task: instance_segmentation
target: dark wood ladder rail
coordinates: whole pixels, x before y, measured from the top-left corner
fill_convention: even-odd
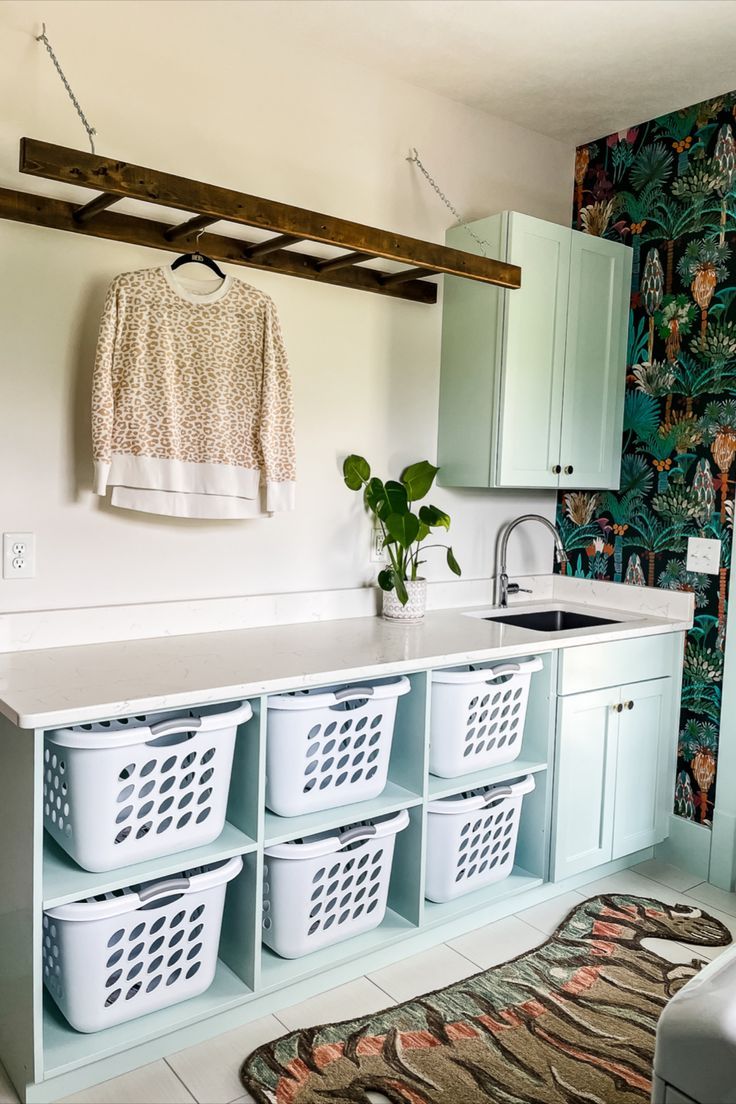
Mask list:
[[[20,171],[29,175],[89,188],[99,192],[86,205],[0,187],[0,218],[171,251],[174,243],[195,237],[200,250],[216,260],[425,303],[437,302],[437,286],[426,279],[443,273],[511,289],[521,287],[521,270],[510,264],[286,204],[25,137],[20,143]],[[108,210],[124,198],[177,209],[189,216],[175,226],[146,217]],[[205,229],[218,221],[270,231],[273,236],[263,241],[250,242],[224,234],[207,233]],[[287,247],[309,241],[346,250],[341,256],[325,259]],[[407,269],[389,274],[361,264],[377,258],[406,264]]]

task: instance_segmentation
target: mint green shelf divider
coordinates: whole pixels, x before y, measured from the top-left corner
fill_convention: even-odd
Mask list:
[[[511,874],[501,881],[450,901],[441,903],[424,901],[424,926],[438,925],[501,902],[542,885],[543,878],[535,875],[516,865]]]
[[[227,822],[217,840],[205,846],[103,873],[95,873],[83,870],[45,833],[43,868],[43,908],[50,908],[149,880],[178,873],[183,870],[257,850],[257,842]]]
[[[386,814],[421,803],[422,796],[389,781],[383,793],[378,798],[295,817],[284,818],[267,811],[265,815],[265,829],[264,844],[269,846],[297,839],[309,835]]]
[[[494,767],[464,775],[451,779],[430,775],[428,786],[428,800],[435,800],[485,786],[495,785],[523,775],[539,773],[547,769],[547,760],[528,759],[521,757],[512,763]]]
[[[242,872],[227,885],[220,942],[220,957],[251,990],[258,989],[260,976],[260,917],[261,907],[263,816],[265,788],[265,733],[266,719],[265,698],[251,700],[254,715],[245,727],[246,733],[238,732],[227,814],[245,830],[252,832],[258,842],[255,849],[243,855],[244,863]]]
[[[363,959],[371,952],[391,942],[410,937],[416,933],[416,927],[412,922],[388,908],[383,921],[378,928],[298,959],[283,959],[267,948],[263,947],[262,964],[262,992],[266,993],[319,974],[336,966]]]

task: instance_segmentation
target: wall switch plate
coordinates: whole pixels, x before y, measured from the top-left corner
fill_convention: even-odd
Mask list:
[[[686,571],[717,575],[720,569],[721,541],[717,539],[689,538],[687,546]]]
[[[382,530],[377,527],[373,527],[371,534],[371,562],[380,563],[388,563],[386,551],[383,546],[384,539]]]
[[[3,533],[3,578],[8,579],[34,578],[35,574],[35,534],[27,532],[21,533]]]

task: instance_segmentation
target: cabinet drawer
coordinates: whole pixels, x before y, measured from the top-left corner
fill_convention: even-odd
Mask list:
[[[681,660],[682,648],[682,633],[673,633],[662,635],[622,640],[562,649],[558,678],[558,693],[562,695],[572,694],[667,676],[674,674]]]

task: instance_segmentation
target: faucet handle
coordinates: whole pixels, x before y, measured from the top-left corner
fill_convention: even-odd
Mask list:
[[[517,594],[521,592],[530,594],[534,591],[530,588],[526,588],[522,587],[517,583],[507,583],[507,594]]]

